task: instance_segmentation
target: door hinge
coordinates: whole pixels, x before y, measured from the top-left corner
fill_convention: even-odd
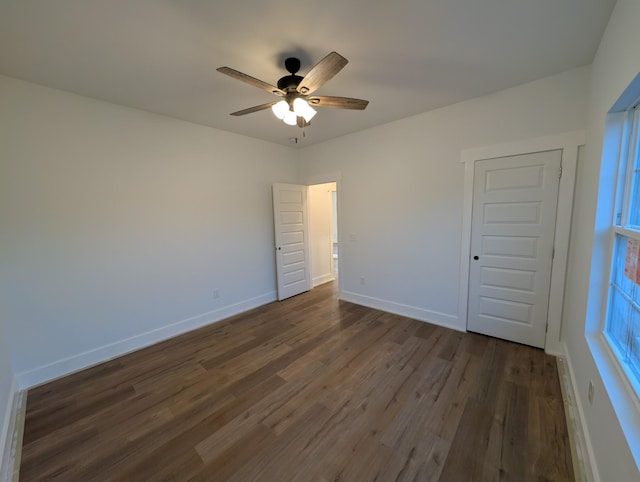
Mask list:
[[[563,169],[561,165],[559,168],[558,178],[560,179],[562,176]]]

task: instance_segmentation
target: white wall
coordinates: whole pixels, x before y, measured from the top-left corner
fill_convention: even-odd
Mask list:
[[[5,332],[2,322],[0,320],[0,428],[2,428],[5,414],[8,408],[13,389],[14,375],[9,356],[8,347],[8,343],[4,332]]]
[[[309,223],[309,231],[311,258],[311,263],[312,285],[316,286],[322,283],[335,279],[332,268],[333,261],[332,256],[332,226],[333,216],[332,193],[336,188],[336,182],[319,184],[309,186],[308,191]]]
[[[301,153],[305,177],[310,180],[332,172],[340,172],[340,290],[343,298],[457,328],[465,329],[465,314],[458,315],[459,264],[463,195],[463,166],[460,160],[461,150],[584,129],[586,122],[586,105],[590,68],[583,67],[514,88],[370,129],[304,149]]]
[[[626,442],[621,425],[613,409],[612,398],[621,402],[609,386],[610,396],[605,390],[603,380],[595,364],[596,332],[601,328],[604,273],[606,269],[608,237],[606,227],[610,222],[612,213],[610,195],[606,193],[612,186],[615,174],[615,160],[602,155],[606,114],[640,70],[640,30],[637,26],[640,19],[640,3],[636,0],[618,0],[592,67],[592,77],[588,108],[587,143],[583,163],[579,166],[570,252],[570,260],[566,286],[564,326],[565,340],[582,408],[601,481],[640,481],[640,473]],[[593,380],[596,387],[593,406],[587,402],[588,380]],[[626,413],[637,422],[640,416],[637,405]],[[630,420],[623,422],[628,431]],[[640,437],[637,424],[635,437]],[[603,197],[598,198],[599,188]],[[589,335],[585,339],[585,328]],[[640,447],[636,442],[636,452]]]
[[[4,320],[10,358],[22,386],[31,385],[265,302],[275,299],[271,183],[297,181],[296,150],[11,79],[0,76],[0,319]],[[213,289],[219,289],[220,297],[214,300]]]
[[[16,388],[14,382],[14,373],[10,361],[7,347],[8,345],[4,332],[2,320],[0,318],[0,481],[5,474],[8,462],[7,454],[10,448],[11,441],[10,424],[13,406],[13,398]]]

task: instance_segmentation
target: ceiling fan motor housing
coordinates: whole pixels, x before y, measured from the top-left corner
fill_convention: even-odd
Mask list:
[[[282,77],[278,80],[277,85],[278,88],[288,93],[292,91],[295,91],[300,82],[303,80],[303,77],[293,74]]]

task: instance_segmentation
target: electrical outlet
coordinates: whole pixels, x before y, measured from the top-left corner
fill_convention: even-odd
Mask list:
[[[590,405],[594,404],[593,403],[594,391],[594,385],[592,380],[589,380],[588,393],[588,400]]]
[[[360,279],[360,283],[361,285],[365,285],[366,283],[365,277],[361,277]]]
[[[213,298],[215,299],[219,298],[220,295],[219,290],[220,289],[214,289],[212,293]]]

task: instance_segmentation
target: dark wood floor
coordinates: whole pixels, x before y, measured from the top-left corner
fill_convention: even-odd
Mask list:
[[[29,391],[20,477],[21,482],[48,480],[81,481],[102,480],[135,481],[419,481],[568,481],[574,478],[555,359],[539,350],[474,334],[466,334],[336,300],[332,282],[292,299],[265,306]]]

